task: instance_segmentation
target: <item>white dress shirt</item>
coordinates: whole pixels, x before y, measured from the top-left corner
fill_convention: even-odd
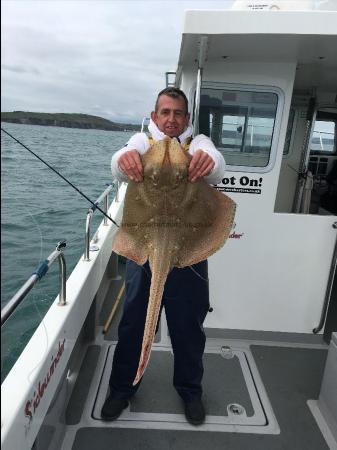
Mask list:
[[[224,176],[226,166],[225,161],[222,155],[215,147],[211,139],[204,135],[201,134],[194,137],[190,144],[188,152],[192,155],[199,149],[207,153],[213,160],[215,164],[213,169],[209,175],[203,178],[210,184],[216,184],[220,182]],[[126,145],[112,156],[111,165],[112,176],[119,181],[128,181],[128,176],[118,167],[118,161],[121,155],[126,152],[131,150],[135,150],[142,154],[146,152],[150,146],[149,140],[147,134],[143,132],[144,133],[137,133],[131,137]],[[151,119],[148,128],[149,132],[155,141],[159,141],[165,139],[165,134],[159,130],[155,123]],[[181,144],[184,145],[186,139],[192,136],[193,128],[190,124],[185,131],[178,138]]]

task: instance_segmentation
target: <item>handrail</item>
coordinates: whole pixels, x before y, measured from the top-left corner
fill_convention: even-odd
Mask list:
[[[145,123],[146,120],[150,120],[150,118],[148,117],[143,117],[141,127],[141,133],[142,133],[144,129]]]
[[[316,334],[321,331],[324,325],[326,318],[331,297],[332,291],[332,287],[336,270],[337,262],[337,237],[336,239],[335,246],[332,261],[331,267],[328,280],[325,298],[321,314],[321,316],[319,324],[313,329],[313,333]],[[337,229],[337,222],[334,222],[332,226],[335,229]]]
[[[108,196],[109,192],[113,189],[114,185],[113,183],[107,184],[109,183],[105,184],[108,186],[104,191],[97,199],[94,203],[94,206],[90,207],[87,213],[86,223],[85,236],[85,248],[84,261],[90,261],[89,255],[90,247],[90,230],[91,222],[94,212],[95,211],[98,204],[104,199],[104,211],[107,215],[108,209]],[[105,216],[103,224],[107,226],[107,219]]]
[[[56,248],[48,257],[48,258],[41,263],[39,265],[30,277],[4,307],[1,311],[1,327],[13,313],[33,287],[48,271],[50,267],[57,258],[59,260],[60,274],[60,292],[58,305],[62,306],[66,304],[66,268],[65,259],[62,251],[66,246],[66,241],[62,240],[57,244]]]
[[[208,36],[202,36],[200,43],[198,61],[198,66],[196,86],[194,106],[193,117],[193,136],[197,135],[199,131],[199,118],[200,106],[201,86],[202,82],[203,68],[206,56],[207,47],[208,41]]]
[[[304,188],[305,178],[308,168],[308,164],[310,153],[310,148],[311,138],[314,130],[313,125],[315,122],[317,113],[316,104],[316,98],[313,91],[313,95],[309,101],[306,119],[304,138],[302,143],[301,152],[301,159],[299,168],[298,173],[298,177],[296,185],[294,198],[293,201],[292,212],[296,213],[300,213],[302,211],[300,210]]]
[[[193,117],[193,135],[195,136],[198,134],[199,130],[199,120],[200,100],[201,91],[202,75],[202,71],[203,69],[199,67],[198,69],[197,76],[197,81],[195,95],[195,99]]]

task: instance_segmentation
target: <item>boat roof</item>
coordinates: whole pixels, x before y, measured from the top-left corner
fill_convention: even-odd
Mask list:
[[[214,61],[224,59],[238,60],[281,61],[295,60],[304,64],[318,62],[324,66],[337,66],[337,11],[272,11],[268,10],[256,11],[216,10],[218,11],[191,10],[186,11],[178,67],[184,64],[194,62],[198,57],[201,36],[208,36],[207,61]]]

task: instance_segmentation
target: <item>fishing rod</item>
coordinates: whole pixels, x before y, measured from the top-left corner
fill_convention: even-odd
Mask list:
[[[81,195],[90,203],[97,209],[106,217],[118,227],[120,226],[108,215],[94,202],[88,197],[79,189],[60,173],[38,155],[35,153],[24,144],[21,142],[7,131],[1,127],[1,131],[5,133],[24,148],[27,150],[43,163],[49,168],[53,171],[65,181]]]

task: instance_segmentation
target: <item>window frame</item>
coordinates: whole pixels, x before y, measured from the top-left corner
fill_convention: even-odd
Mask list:
[[[296,132],[298,126],[298,122],[300,117],[300,113],[299,109],[298,109],[292,105],[291,105],[289,109],[288,119],[286,132],[284,140],[284,142],[282,154],[282,159],[286,159],[291,157],[293,153],[293,149]],[[288,130],[290,116],[292,112],[293,111],[294,111],[294,115],[289,130],[290,136],[288,148],[286,153],[285,151],[286,141]]]
[[[269,93],[277,95],[277,102],[275,119],[273,131],[271,139],[271,144],[268,164],[262,167],[258,166],[230,165],[226,161],[226,170],[233,172],[262,173],[268,173],[274,168],[276,160],[283,111],[285,95],[282,89],[276,86],[271,86],[246,84],[218,82],[203,80],[201,86],[200,95],[203,88],[210,89],[215,89],[225,91],[239,91]],[[195,91],[193,91],[192,98],[195,93]]]

